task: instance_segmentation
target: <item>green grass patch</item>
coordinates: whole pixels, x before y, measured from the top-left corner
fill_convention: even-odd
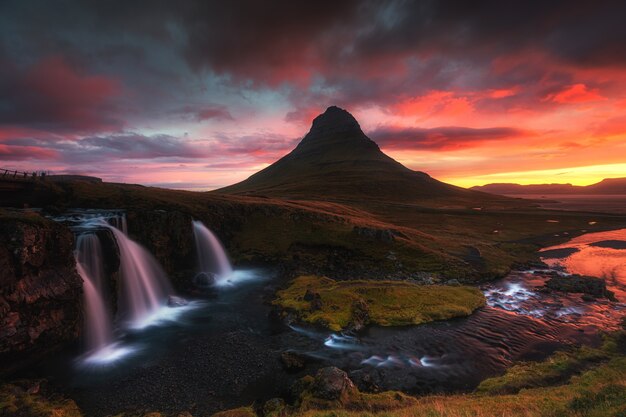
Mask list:
[[[300,321],[322,326],[337,332],[361,321],[363,325],[370,324],[385,326],[396,326],[415,325],[434,321],[466,316],[485,304],[484,296],[477,288],[465,286],[454,286],[421,285],[400,281],[336,281],[328,278],[315,276],[302,276],[295,279],[288,288],[277,292],[277,297],[272,303],[285,311],[295,314]],[[320,301],[310,301],[311,297]]]

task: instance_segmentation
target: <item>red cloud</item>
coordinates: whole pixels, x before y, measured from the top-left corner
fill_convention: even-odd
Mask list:
[[[368,133],[381,147],[408,150],[425,150],[448,151],[478,146],[484,142],[508,139],[533,134],[522,130],[510,127],[473,128],[452,126],[432,128],[423,128],[411,127],[401,128],[390,126],[382,126]]]
[[[56,130],[93,131],[120,128],[122,123],[114,117],[112,99],[121,94],[121,87],[116,80],[101,76],[86,75],[78,72],[60,57],[52,57],[40,61],[23,74],[16,68],[4,69],[0,89],[5,95],[5,99],[10,105],[0,110],[0,124],[19,126],[37,129]]]
[[[579,83],[568,86],[559,92],[557,93],[547,95],[542,101],[550,101],[563,104],[568,103],[582,103],[594,101],[605,100],[606,98],[601,95],[597,89],[589,89],[585,84]]]
[[[57,152],[53,150],[34,146],[17,146],[0,144],[0,160],[15,161],[19,161],[29,159],[47,159],[45,160],[55,159],[59,156]]]

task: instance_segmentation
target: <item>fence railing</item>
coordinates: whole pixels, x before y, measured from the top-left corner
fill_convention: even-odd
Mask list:
[[[38,179],[36,178],[44,179],[47,175],[45,171],[36,172],[38,171],[29,172],[14,170],[0,168],[0,179]]]

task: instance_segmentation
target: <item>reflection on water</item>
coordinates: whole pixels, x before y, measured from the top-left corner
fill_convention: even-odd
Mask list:
[[[70,392],[87,415],[102,416],[116,413],[125,408],[148,404],[155,409],[171,412],[197,407],[208,413],[284,394],[295,380],[323,366],[334,365],[346,370],[357,384],[366,389],[399,389],[416,394],[472,390],[485,378],[500,374],[516,360],[540,360],[563,346],[601,343],[597,330],[614,328],[626,311],[624,304],[598,300],[590,303],[582,301],[580,294],[545,293],[541,288],[553,270],[518,271],[499,281],[482,286],[488,304],[470,317],[401,328],[371,327],[360,333],[336,333],[299,326],[286,326],[269,320],[270,307],[266,302],[275,291],[268,279],[270,274],[256,271],[236,271],[207,299],[165,311],[178,313],[178,317],[161,316],[157,322],[162,325],[127,332],[109,353],[115,357],[118,348],[134,350],[111,366],[99,366],[98,358],[110,361],[111,357],[93,358],[94,367],[71,367],[61,355],[36,370],[38,375],[47,377]],[[570,269],[570,265],[603,265],[603,272],[614,254],[626,255],[626,250],[592,246],[599,241],[626,241],[624,230],[615,233],[587,235],[549,250],[561,259],[546,260],[563,275],[582,271]],[[310,359],[305,370],[298,374],[285,373],[279,361],[280,353],[288,349]],[[612,263],[616,279],[609,284],[614,291],[623,281],[623,263]],[[581,256],[581,261],[571,263],[571,258]],[[560,252],[562,248],[578,249]]]
[[[626,241],[626,230],[582,235],[563,245],[547,248],[545,254],[551,269],[513,272],[504,279],[482,286],[488,305],[466,319],[460,319],[405,328],[387,328],[373,327],[361,334],[324,334],[297,327],[291,328],[303,336],[320,342],[316,349],[299,352],[327,364],[333,364],[349,371],[351,376],[363,387],[379,386],[388,389],[400,389],[414,393],[423,393],[472,389],[484,378],[500,373],[514,361],[542,359],[564,345],[599,342],[598,330],[617,330],[626,311],[626,304],[601,299],[591,302],[582,301],[581,294],[565,294],[544,290],[545,282],[556,272],[564,276],[575,273],[607,277],[608,287],[620,296],[625,280],[626,250],[620,249]]]
[[[608,288],[615,292],[617,298],[621,301],[626,301],[626,248],[626,229],[621,229],[610,231],[584,234],[563,244],[547,248],[541,252],[547,254],[543,261],[554,268],[561,268],[569,273],[605,278]],[[550,256],[550,251],[559,250],[575,250],[567,256],[557,259]]]

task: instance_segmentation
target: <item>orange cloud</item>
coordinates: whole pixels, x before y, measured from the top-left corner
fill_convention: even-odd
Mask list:
[[[547,95],[542,101],[550,101],[563,104],[570,103],[583,103],[603,100],[607,99],[600,94],[598,89],[589,89],[584,83],[578,83],[567,87],[561,91],[557,93]]]

